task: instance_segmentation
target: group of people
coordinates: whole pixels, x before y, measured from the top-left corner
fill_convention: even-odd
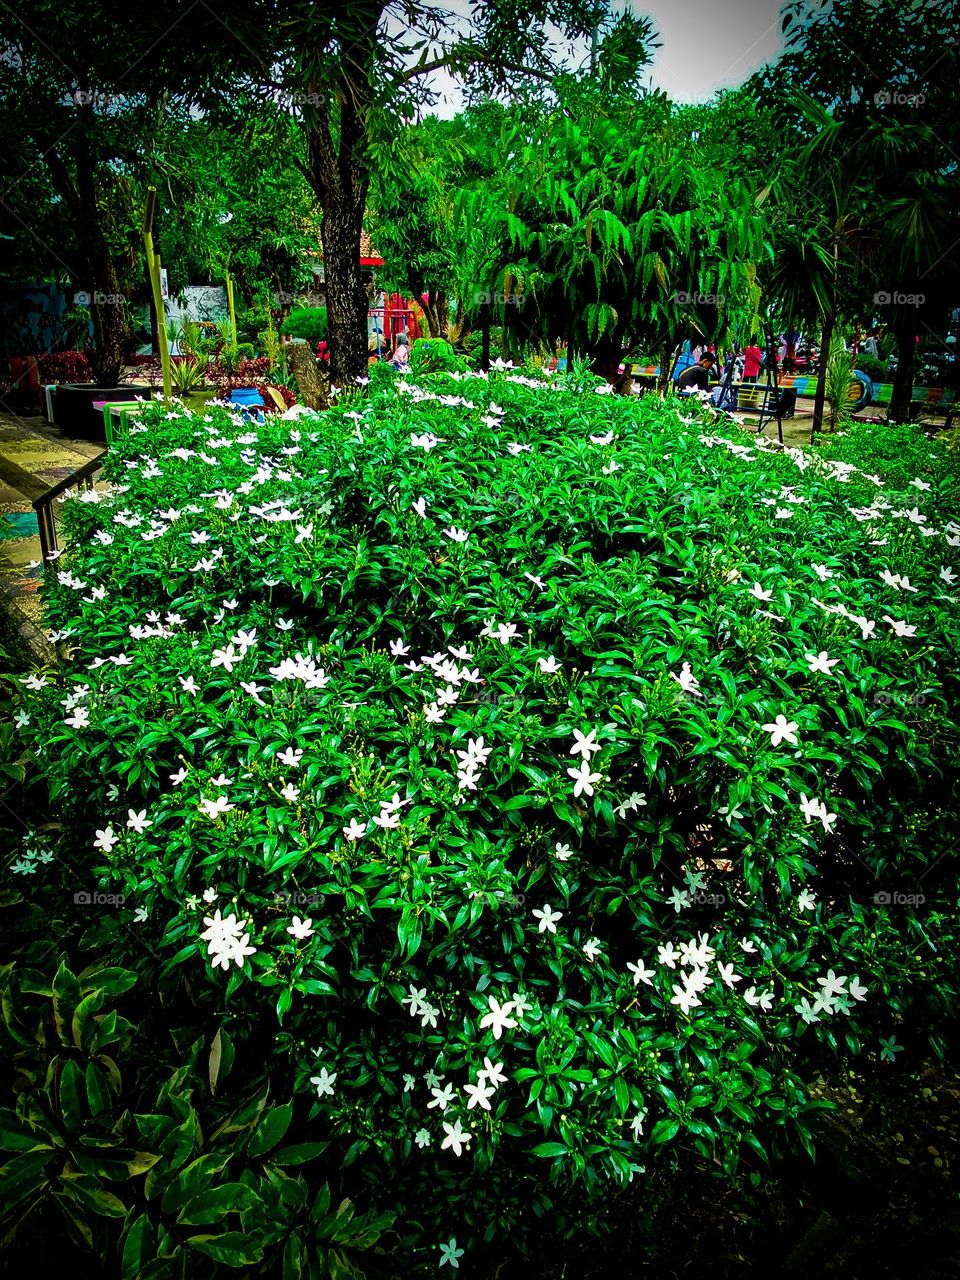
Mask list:
[[[730,410],[737,409],[737,384],[756,382],[764,363],[764,352],[754,341],[740,352],[734,351],[729,355],[712,391],[710,385],[714,369],[718,364],[717,356],[712,349],[702,347],[691,351],[686,343],[691,362],[678,373],[683,352],[674,369],[674,379],[678,394],[684,396],[707,393],[716,408]],[[796,393],[792,388],[778,389],[776,393],[781,416],[790,416],[796,406]]]

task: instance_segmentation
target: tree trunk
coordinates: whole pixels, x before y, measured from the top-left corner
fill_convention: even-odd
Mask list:
[[[490,369],[490,314],[489,303],[484,303],[481,308],[481,331],[482,335],[481,356],[481,370],[486,371]]]
[[[910,420],[915,358],[917,321],[916,312],[903,307],[896,316],[894,328],[897,347],[897,368],[894,374],[890,405],[887,416],[889,421],[903,422]]]
[[[430,337],[448,340],[449,322],[449,309],[446,295],[442,292],[435,293],[431,291],[428,302],[421,302],[427,321]]]
[[[287,361],[296,381],[300,398],[308,408],[315,409],[322,407],[325,398],[317,366],[317,362],[308,343],[293,343],[287,349]]]
[[[827,367],[835,319],[834,314],[831,312],[824,316],[822,326],[818,376],[814,409],[811,432],[811,438],[823,429],[823,421],[826,385]]]
[[[91,293],[90,305],[94,331],[93,376],[96,384],[107,387],[117,385],[123,370],[125,343],[128,330],[126,300],[120,290],[118,273],[102,222],[96,175],[96,163],[85,132],[81,129],[75,140],[76,190],[79,215],[77,230],[87,269],[85,286]]]
[[[331,357],[329,374],[331,385],[346,386],[365,374],[367,363],[367,331],[368,299],[362,276],[359,258],[363,205],[350,207],[352,203],[339,200],[325,208],[321,231],[326,281],[327,308]]]

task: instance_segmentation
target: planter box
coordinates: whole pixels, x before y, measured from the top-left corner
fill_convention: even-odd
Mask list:
[[[52,393],[53,418],[63,437],[105,443],[104,423],[102,410],[94,407],[96,402],[125,402],[151,398],[151,389],[145,385],[128,385],[120,387],[99,387],[92,384],[59,384]]]

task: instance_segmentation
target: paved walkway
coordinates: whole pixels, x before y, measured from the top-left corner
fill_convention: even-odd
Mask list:
[[[39,416],[0,414],[0,590],[5,598],[25,615],[24,622],[36,626],[40,620],[40,605],[38,596],[40,548],[36,515],[32,506],[33,499],[104,451],[101,446],[85,441],[64,440],[56,429]]]

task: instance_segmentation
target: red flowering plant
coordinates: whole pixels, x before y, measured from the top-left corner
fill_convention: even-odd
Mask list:
[[[92,380],[92,371],[89,359],[85,352],[77,350],[67,350],[58,352],[46,352],[36,356],[41,382],[45,384],[55,384],[88,382]]]

